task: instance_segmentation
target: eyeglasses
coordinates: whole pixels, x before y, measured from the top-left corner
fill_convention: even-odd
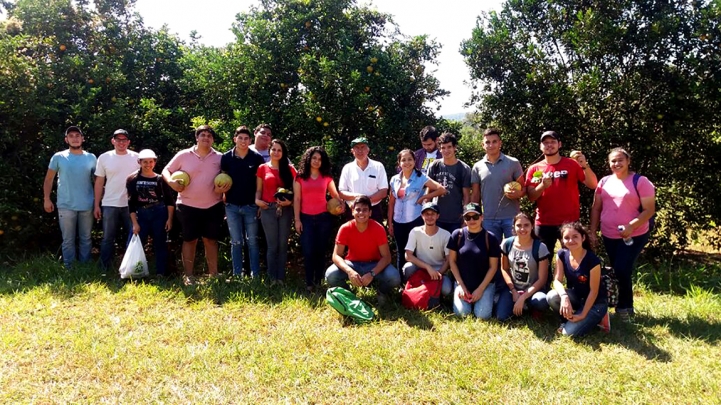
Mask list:
[[[464,215],[463,218],[466,221],[473,221],[481,219],[479,214],[475,214],[473,215]]]

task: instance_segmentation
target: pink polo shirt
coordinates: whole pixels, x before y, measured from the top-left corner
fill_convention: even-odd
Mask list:
[[[190,178],[190,184],[186,186],[183,192],[178,194],[176,203],[196,208],[204,209],[209,208],[222,201],[222,195],[214,192],[214,179],[220,172],[221,153],[212,148],[209,154],[203,157],[199,156],[196,152],[196,145],[194,147],[179,151],[165,167],[171,174],[176,171],[181,170],[187,173]]]

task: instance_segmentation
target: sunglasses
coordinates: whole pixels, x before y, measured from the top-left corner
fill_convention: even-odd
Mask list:
[[[464,215],[463,218],[466,221],[473,221],[481,219],[479,214],[474,214],[472,215]]]

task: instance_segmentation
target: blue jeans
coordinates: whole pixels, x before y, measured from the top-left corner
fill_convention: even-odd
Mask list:
[[[62,249],[62,256],[65,267],[70,267],[76,259],[76,244],[75,240],[77,235],[79,242],[79,261],[83,263],[90,261],[91,247],[91,232],[94,218],[92,210],[82,211],[78,211],[63,209],[58,209],[59,224],[63,240],[61,245]]]
[[[139,236],[144,246],[146,244],[148,235],[152,235],[154,252],[156,261],[156,274],[161,275],[166,275],[168,258],[167,243],[167,235],[165,229],[165,225],[168,219],[168,208],[163,204],[159,204],[154,206],[146,208],[139,208],[136,213],[138,223],[140,227]]]
[[[259,258],[260,254],[259,241],[259,228],[257,216],[258,208],[256,205],[246,205],[242,206],[231,204],[226,204],[225,209],[229,231],[231,239],[231,253],[234,275],[241,275],[243,270],[243,246],[245,242],[248,247],[250,267],[252,276],[257,278],[260,274],[260,269]]]
[[[513,218],[509,218],[505,219],[484,219],[482,222],[482,227],[493,234],[498,240],[500,242],[505,238],[513,236]]]
[[[391,292],[401,284],[399,271],[390,263],[382,272],[376,275],[372,282],[380,292],[386,294]],[[326,269],[325,275],[326,281],[330,287],[347,287],[348,275],[334,264]],[[345,260],[345,263],[349,265],[352,269],[362,276],[370,272],[376,266],[377,262],[353,262]]]
[[[603,243],[609,257],[611,265],[614,269],[618,282],[619,295],[616,310],[617,313],[626,312],[632,314],[634,313],[632,282],[632,278],[635,268],[635,263],[642,250],[648,242],[649,238],[649,232],[633,238],[634,244],[628,247],[621,238],[617,239],[611,239],[604,236]]]
[[[452,291],[453,283],[450,277],[446,274],[444,274],[442,280],[441,294],[444,296],[449,296]],[[410,262],[407,262],[402,269],[402,275],[404,282],[407,282],[410,277],[418,270],[417,266]],[[438,271],[440,269],[440,266],[434,269]],[[421,271],[426,271],[425,269]]]
[[[132,235],[132,223],[130,219],[128,207],[106,207],[102,207],[103,239],[101,243],[101,248],[100,255],[101,265],[103,269],[108,269],[113,259],[116,235],[117,235],[120,227],[124,228],[128,235],[125,244],[127,246]]]
[[[422,217],[419,217],[412,221],[407,223],[401,223],[394,221],[392,221],[397,252],[397,258],[396,269],[402,269],[406,263],[405,256],[405,248],[409,239],[409,235],[413,228],[424,225]]]
[[[261,221],[266,239],[267,243],[267,257],[268,275],[271,280],[284,280],[286,271],[288,244],[293,216],[293,210],[292,206],[287,206],[283,208],[281,217],[276,215],[276,209],[277,205],[273,202],[267,210],[261,210]]]
[[[478,318],[486,320],[490,319],[492,315],[494,297],[495,293],[495,284],[492,280],[484,291],[480,299],[474,303],[470,303],[460,298],[460,295],[463,291],[460,285],[456,283],[453,295],[453,308],[454,314],[461,316],[466,316],[472,313]]]
[[[306,286],[310,286],[319,285],[323,278],[326,266],[325,257],[330,247],[329,242],[331,238],[331,234],[334,216],[326,212],[316,215],[300,214],[302,226],[302,231],[300,239],[304,261]]]
[[[513,300],[513,295],[507,286],[499,287],[501,291],[498,298],[496,313],[497,319],[503,321],[509,319],[513,316],[513,308],[515,304]],[[546,311],[548,307],[547,297],[545,293],[541,291],[536,291],[530,298],[526,299],[525,303],[530,309],[542,312]]]
[[[564,335],[575,337],[582,336],[594,330],[606,314],[608,310],[607,303],[599,303],[593,305],[584,319],[577,322],[565,321],[561,326],[561,330]],[[561,297],[555,290],[551,290],[547,295],[547,300],[551,310],[558,314],[561,306]],[[570,289],[566,289],[569,298],[575,314],[580,314],[583,310],[583,301],[576,295],[574,290]]]

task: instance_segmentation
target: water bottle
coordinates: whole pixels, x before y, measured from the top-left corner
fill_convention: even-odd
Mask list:
[[[629,238],[623,238],[623,242],[628,246],[630,246],[634,244],[632,237],[627,237]],[[620,225],[616,228],[618,229],[619,233],[624,232],[626,228],[625,227],[624,225]]]

